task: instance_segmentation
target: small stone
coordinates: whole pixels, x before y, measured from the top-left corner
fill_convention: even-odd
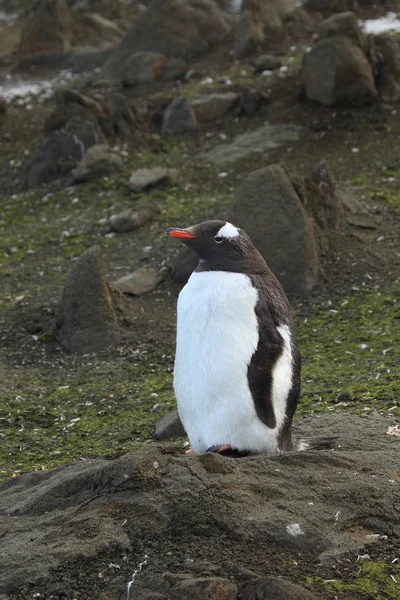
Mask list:
[[[191,104],[196,116],[200,122],[205,121],[213,121],[221,118],[232,109],[239,99],[239,94],[232,92],[225,93],[216,93],[197,97],[192,100]]]
[[[229,580],[217,577],[210,578],[192,578],[184,580],[174,587],[170,593],[170,600],[236,600],[238,591],[237,586]]]
[[[117,154],[113,153],[110,147],[106,144],[96,144],[88,149],[79,163],[72,173],[73,181],[77,183],[87,181],[107,175],[121,169],[123,165],[122,159]]]
[[[259,92],[256,88],[245,87],[240,96],[240,101],[239,112],[246,115],[252,115],[264,105],[268,103],[269,101],[267,94]]]
[[[270,70],[272,71],[281,67],[282,65],[282,60],[276,56],[268,55],[262,55],[253,60],[251,63],[253,65],[255,73],[262,72],[266,70]]]
[[[343,391],[345,392],[340,392],[336,398],[335,399],[335,403],[347,402],[351,402],[353,398],[349,392]]]
[[[163,116],[162,131],[165,134],[173,134],[177,135],[194,131],[196,130],[198,126],[196,116],[188,100],[183,96],[179,96],[173,100],[166,108]]]
[[[164,440],[174,438],[185,437],[186,433],[182,425],[181,421],[179,417],[178,411],[173,411],[162,418],[157,424],[156,429],[153,435],[154,439],[159,440]]]
[[[126,294],[137,295],[141,295],[151,291],[165,278],[165,272],[159,271],[150,267],[141,267],[132,273],[119,279],[111,285]]]
[[[256,600],[260,598],[271,600],[316,600],[316,597],[310,591],[305,588],[286,580],[273,577],[267,577],[254,580],[248,582],[242,587],[240,596],[241,600]]]
[[[116,215],[112,215],[109,220],[109,223],[112,230],[118,233],[128,232],[138,228],[160,211],[159,208],[155,203],[146,203],[135,210],[127,209]]]
[[[158,186],[175,181],[177,177],[178,171],[175,169],[169,169],[161,167],[156,167],[151,169],[145,168],[136,170],[131,176],[129,180],[129,187],[135,192],[139,192]]]

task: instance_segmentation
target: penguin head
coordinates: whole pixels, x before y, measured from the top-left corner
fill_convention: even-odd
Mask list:
[[[248,260],[252,255],[259,254],[245,232],[228,222],[220,220],[209,220],[185,229],[172,227],[166,230],[167,234],[180,240],[197,254],[201,262],[206,262],[214,266],[232,265],[232,267],[241,261]]]

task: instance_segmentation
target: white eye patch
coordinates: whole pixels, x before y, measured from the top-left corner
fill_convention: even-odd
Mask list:
[[[237,228],[233,225],[232,224],[227,222],[218,232],[215,237],[219,237],[231,239],[239,236],[239,232]]]

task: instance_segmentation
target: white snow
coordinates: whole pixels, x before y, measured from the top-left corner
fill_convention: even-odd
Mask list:
[[[51,79],[46,80],[26,80],[19,78],[14,78],[10,75],[6,76],[5,80],[0,86],[0,97],[2,97],[8,102],[13,102],[18,105],[22,106],[27,105],[32,101],[32,97],[38,97],[39,102],[44,102],[52,96],[55,89],[77,77],[71,71],[61,71],[58,75]]]
[[[364,31],[369,34],[379,34],[384,32],[393,31],[400,31],[400,22],[399,15],[393,12],[389,12],[383,17],[361,21],[361,25]]]

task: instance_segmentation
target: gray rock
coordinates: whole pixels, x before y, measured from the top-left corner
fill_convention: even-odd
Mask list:
[[[196,116],[188,100],[184,96],[180,96],[173,99],[171,103],[166,108],[163,116],[162,129],[162,133],[177,135],[195,131],[198,126]]]
[[[238,114],[252,115],[260,109],[261,107],[269,102],[269,97],[264,93],[260,92],[254,88],[247,87],[243,89],[240,95],[239,107]]]
[[[134,53],[140,51],[157,52],[170,58],[177,58],[191,61],[207,53],[216,46],[228,41],[232,33],[234,25],[234,17],[219,7],[217,2],[210,0],[188,0],[184,2],[178,2],[174,0],[154,0],[145,11],[141,13],[105,66],[105,71],[109,76],[118,77],[126,59]]]
[[[95,144],[86,151],[82,159],[72,173],[73,181],[79,183],[108,175],[122,168],[123,166],[123,160],[116,154],[115,154],[107,144]]]
[[[81,50],[75,49],[69,53],[65,60],[64,68],[68,69],[77,74],[91,72],[102,67],[110,57],[112,50],[85,49],[87,48]]]
[[[141,267],[128,275],[123,277],[112,283],[113,287],[126,294],[137,295],[141,295],[151,291],[165,278],[165,273],[150,267]]]
[[[162,418],[157,424],[156,429],[153,436],[156,440],[165,440],[173,438],[186,437],[186,433],[184,429],[179,416],[178,411],[173,411]]]
[[[260,128],[237,136],[231,143],[225,143],[214,147],[207,151],[203,151],[199,156],[202,160],[218,165],[230,164],[243,159],[251,155],[256,152],[263,152],[264,159],[266,151],[274,149],[283,144],[293,142],[299,140],[304,129],[298,126],[274,125],[267,124]]]
[[[19,47],[19,52],[21,56],[31,56],[36,54],[63,53],[68,51],[71,47],[72,33],[72,19],[69,7],[65,0],[41,0],[36,3],[34,14],[22,30]]]
[[[240,595],[241,600],[256,600],[260,599],[271,600],[316,600],[316,596],[306,589],[305,588],[286,580],[273,577],[267,577],[254,580],[247,583],[242,587]]]
[[[283,168],[276,164],[256,171],[249,175],[238,189],[228,213],[228,219],[245,230],[289,295],[301,295],[307,293],[315,283],[318,271],[318,252],[313,221],[302,205],[298,195]]]
[[[357,11],[358,5],[357,0],[307,0],[304,4],[304,9],[311,11],[316,11],[324,13],[340,13],[348,11]]]
[[[293,10],[294,6],[291,0],[243,0],[236,32],[235,47],[235,53],[236,57],[241,58],[257,51],[263,44],[266,40],[270,41],[279,38],[281,40],[285,38],[284,21],[285,17]]]
[[[100,351],[117,343],[121,336],[113,306],[101,251],[98,247],[92,247],[85,251],[72,267],[63,289],[57,312],[58,335],[61,342],[69,351],[81,354]]]
[[[154,446],[113,460],[84,460],[50,471],[37,471],[0,483],[0,594],[19,586],[40,581],[40,592],[56,584],[70,588],[74,577],[79,582],[84,568],[88,599],[95,588],[99,599],[110,578],[100,581],[98,574],[111,562],[121,564],[121,555],[136,556],[133,567],[139,565],[137,539],[150,549],[148,565],[136,579],[138,590],[143,576],[143,588],[171,597],[170,584],[154,576],[182,562],[182,538],[188,548],[207,548],[214,539],[223,537],[223,552],[228,557],[243,555],[243,548],[256,548],[260,555],[273,552],[281,557],[286,548],[303,553],[315,561],[331,556],[351,553],[354,557],[370,540],[371,533],[388,535],[393,547],[400,542],[400,488],[397,482],[399,438],[387,434],[388,428],[396,423],[396,418],[366,417],[336,413],[310,417],[295,423],[295,436],[306,437],[318,435],[339,436],[339,446],[334,450],[308,451],[244,457],[238,460],[217,455],[189,456]],[[303,533],[295,536],[290,532],[296,523]],[[354,523],[361,524],[354,535]]]
[[[339,35],[349,38],[354,44],[358,46],[365,52],[367,46],[366,37],[360,27],[358,19],[354,12],[349,11],[349,12],[340,13],[332,16],[324,20],[317,29],[317,34],[321,40],[322,39],[332,37]]]
[[[234,92],[228,92],[224,93],[215,93],[196,97],[191,100],[191,105],[199,122],[206,121],[214,121],[220,119],[234,107],[238,102],[239,98],[239,94]]]
[[[254,66],[254,71],[257,73],[267,70],[274,70],[280,68],[282,65],[282,60],[276,56],[270,55],[262,55],[250,62]]]
[[[122,67],[120,73],[120,77],[123,83],[128,86],[135,86],[144,83],[152,83],[157,80],[166,81],[171,81],[184,75],[187,69],[187,65],[184,61],[177,59],[169,59],[161,53],[141,51],[134,53],[127,58]]]
[[[116,215],[112,215],[109,220],[109,223],[112,230],[118,233],[123,233],[137,229],[159,212],[159,208],[157,204],[153,203],[144,203],[136,209],[127,209]]]
[[[314,100],[324,105],[331,106],[337,104],[345,104],[353,106],[358,106],[372,103],[377,97],[377,93],[372,68],[362,50],[347,37],[338,35],[320,40],[304,57],[302,76],[306,94],[310,100]]]
[[[169,169],[161,167],[155,167],[153,168],[145,168],[136,170],[131,176],[129,180],[129,186],[133,191],[138,193],[149,189],[170,183],[176,180],[178,172],[176,169]]]
[[[217,577],[210,578],[193,578],[185,579],[177,585],[173,587],[170,593],[170,600],[236,600],[238,591],[237,586],[229,580]]]
[[[400,47],[397,39],[387,35],[377,35],[373,37],[373,42],[375,51],[379,57],[376,80],[379,93],[384,102],[395,103],[400,99]]]

